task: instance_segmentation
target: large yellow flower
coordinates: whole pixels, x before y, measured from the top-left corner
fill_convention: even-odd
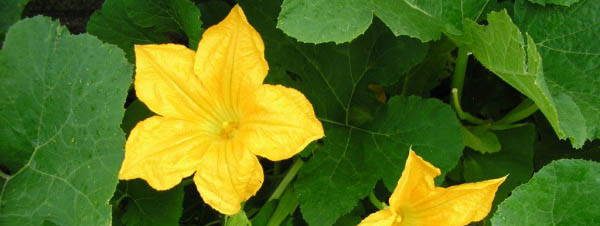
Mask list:
[[[359,225],[364,226],[402,226],[406,225],[433,226],[452,226],[465,225],[471,222],[482,220],[489,212],[497,189],[502,184],[506,177],[474,183],[468,183],[446,188],[435,187],[434,178],[440,175],[440,170],[417,155],[411,149],[405,167],[397,186],[389,200],[390,207],[372,214],[363,220]]]
[[[241,8],[236,5],[223,21],[205,31],[196,53],[179,44],[135,45],[136,66],[135,87],[137,96],[154,112],[158,114],[137,124],[131,133],[126,143],[125,159],[119,174],[120,179],[142,178],[156,190],[165,190],[174,187],[184,178],[194,174],[193,180],[203,200],[222,213],[231,215],[239,211],[243,202],[256,193],[263,181],[263,171],[256,155],[275,161],[289,158],[302,150],[312,141],[324,136],[322,125],[315,116],[312,106],[304,96],[296,90],[278,85],[261,84],[269,71],[264,55],[264,45],[260,36],[248,22]]]

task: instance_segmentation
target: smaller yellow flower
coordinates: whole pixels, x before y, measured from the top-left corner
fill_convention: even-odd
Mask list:
[[[137,97],[158,115],[149,118],[137,124],[128,137],[125,148],[125,158],[118,177],[124,180],[140,178],[157,190],[165,190],[176,186],[183,178],[194,175],[193,180],[203,200],[221,213],[232,215],[240,211],[242,203],[255,194],[262,185],[264,176],[257,155],[275,161],[289,158],[301,151],[311,142],[324,136],[322,125],[316,117],[312,106],[302,93],[294,89],[278,85],[262,84],[269,68],[264,57],[264,44],[259,34],[248,22],[242,9],[236,5],[224,20],[206,30],[195,52],[179,44],[135,45],[136,67],[135,86]]]
[[[400,226],[405,225],[434,226],[458,226],[482,220],[489,212],[497,189],[504,181],[506,177],[473,183],[469,183],[453,186],[447,188],[435,187],[434,178],[440,175],[440,170],[410,150],[403,172],[397,186],[389,200],[390,207],[370,215],[361,222],[358,226]]]

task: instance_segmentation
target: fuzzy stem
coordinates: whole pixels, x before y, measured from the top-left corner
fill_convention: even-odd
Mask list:
[[[369,201],[377,208],[381,210],[385,209],[386,208],[386,204],[378,199],[373,192],[371,192],[368,197]]]
[[[455,110],[458,116],[461,120],[465,120],[474,124],[483,124],[487,123],[484,119],[480,119],[472,115],[467,112],[464,112],[460,104],[460,101],[458,95],[458,90],[455,88],[452,89],[452,94],[453,100],[452,102]]]
[[[521,103],[508,113],[501,119],[494,123],[494,124],[503,125],[512,124],[512,123],[520,121],[530,116],[536,112],[537,112],[538,108],[538,106],[530,99],[526,99],[521,102]]]
[[[466,69],[468,61],[468,51],[463,47],[459,47],[458,50],[454,71],[451,83],[451,88],[457,90],[458,99],[460,100],[462,94],[465,76]]]

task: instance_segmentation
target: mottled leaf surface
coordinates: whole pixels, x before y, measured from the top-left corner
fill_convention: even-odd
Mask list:
[[[108,225],[111,221],[111,208],[108,202],[114,192],[117,182],[117,174],[123,154],[124,134],[119,126],[124,112],[123,106],[131,78],[132,68],[125,58],[123,52],[115,46],[103,43],[91,35],[70,35],[67,29],[45,17],[35,17],[17,23],[9,30],[4,47],[0,52],[0,122],[2,129],[0,133],[0,163],[10,168],[10,177],[4,182],[0,195],[0,225]]]
[[[548,164],[535,174],[529,182],[516,188],[510,197],[500,204],[497,211],[491,219],[492,225],[593,225],[600,221],[600,209],[598,205],[600,198],[597,193],[600,182],[600,163],[586,160],[562,159]]]
[[[419,39],[424,42],[438,39],[443,32],[457,35],[461,33],[463,18],[477,18],[487,3],[487,0],[438,1],[434,0],[419,1],[409,0],[284,0],[279,14],[277,27],[281,29],[287,34],[302,42],[313,43],[333,42],[342,43],[350,41],[364,33],[373,21],[374,14],[385,23],[396,36],[405,35]]]
[[[546,83],[552,97],[558,109],[558,121],[565,134],[558,133],[560,138],[570,137],[574,147],[580,148],[586,140],[590,140],[600,138],[600,45],[598,39],[600,35],[600,1],[592,0],[583,0],[569,7],[555,6],[544,7],[524,1],[516,1],[515,6],[515,22],[521,29],[532,37],[543,61],[543,71]],[[575,127],[579,129],[569,129],[564,127]]]
[[[95,12],[91,17],[87,25],[87,31],[91,34],[95,35],[104,41],[117,45],[125,51],[129,59],[133,60],[133,44],[139,44],[164,43],[188,43],[188,47],[195,49],[199,41],[201,34],[202,25],[200,11],[190,0],[154,0],[148,1],[126,0],[106,0],[101,9]]]

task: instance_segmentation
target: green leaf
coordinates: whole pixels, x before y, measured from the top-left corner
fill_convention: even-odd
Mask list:
[[[188,47],[196,49],[201,33],[201,29],[202,23],[200,19],[200,11],[193,3],[188,0],[153,0],[147,1],[125,0],[106,0],[101,9],[95,12],[91,17],[87,25],[87,31],[91,34],[95,35],[102,40],[119,46],[126,52],[129,59],[133,61],[133,44],[139,44],[174,43],[188,43]]]
[[[5,34],[8,30],[11,25],[16,22],[21,18],[21,14],[26,5],[30,0],[4,0],[0,2],[0,43],[4,38]]]
[[[539,4],[543,6],[544,6],[547,4],[552,4],[566,6],[570,6],[575,3],[579,2],[579,0],[528,0],[531,2]]]
[[[600,32],[598,25],[600,24],[600,1],[592,0],[583,0],[569,8],[557,6],[549,7],[543,7],[523,1],[517,1],[515,5],[515,22],[534,39],[543,61],[543,69],[546,83],[558,109],[558,118],[561,127],[570,127],[578,129],[565,129],[565,135],[557,133],[562,140],[566,137],[571,138],[572,145],[577,148],[581,147],[585,141],[600,138],[600,87],[600,72],[598,64],[600,60],[600,43],[598,39]]]
[[[313,43],[333,42],[342,43],[350,41],[364,33],[372,22],[373,15],[379,17],[393,32],[396,36],[405,35],[419,39],[424,42],[439,39],[442,32],[457,35],[461,33],[463,18],[469,18],[476,19],[479,15],[488,1],[484,0],[439,1],[431,0],[423,1],[401,0],[286,0],[282,3],[277,26],[287,34],[302,42]]]
[[[430,48],[424,60],[407,74],[401,83],[401,94],[407,96],[407,95],[430,96],[430,92],[437,86],[439,85],[441,80],[448,77],[452,74],[452,70],[454,61],[454,57],[452,55],[452,51],[456,49],[455,45],[449,38],[444,38],[438,41],[429,43]]]
[[[242,5],[252,25],[258,29],[265,42],[267,56],[271,69],[268,79],[273,82],[282,83],[300,90],[307,96],[315,108],[317,115],[324,124],[326,137],[323,143],[301,170],[294,184],[304,219],[311,225],[331,225],[341,216],[351,211],[358,201],[369,194],[378,180],[383,179],[388,188],[394,188],[403,167],[410,146],[422,156],[446,172],[455,166],[462,152],[463,146],[458,120],[448,105],[432,99],[397,97],[390,99],[387,104],[381,104],[368,88],[368,84],[390,84],[399,81],[418,63],[424,58],[427,48],[417,40],[406,38],[397,38],[380,23],[376,22],[365,34],[350,43],[342,45],[324,44],[316,45],[299,43],[288,37],[275,28],[275,18],[279,5],[272,1],[252,1],[251,5],[242,0]],[[350,115],[354,108],[373,116],[371,120],[356,120]]]
[[[11,175],[0,191],[0,225],[109,225],[111,221],[111,209],[108,202],[114,191],[117,183],[117,173],[123,156],[124,134],[119,126],[124,112],[123,106],[131,80],[132,67],[126,60],[122,51],[115,46],[105,44],[90,35],[70,35],[67,29],[46,17],[36,17],[20,21],[11,27],[7,35],[4,47],[0,52],[0,128],[0,163],[9,167]]]
[[[150,187],[142,180],[124,181],[119,186],[116,195],[119,201],[119,208],[114,217],[116,222],[129,226],[143,226],[147,225],[162,226],[179,225],[179,219],[182,213],[183,193],[183,186],[177,186],[167,191],[157,191]]]
[[[597,194],[600,183],[600,163],[586,160],[563,159],[550,163],[537,172],[529,182],[516,188],[508,198],[498,206],[498,210],[491,219],[492,225],[593,225],[600,221],[600,198]]]
[[[483,153],[494,153],[500,151],[501,145],[499,141],[497,136],[488,127],[484,125],[485,126],[474,126],[462,127],[463,137],[465,145],[470,148],[476,151]]]
[[[248,218],[245,212],[243,210],[238,213],[232,216],[227,216],[224,226],[252,226],[252,224]]]
[[[527,34],[527,43],[525,43],[519,29],[512,22],[506,11],[490,13],[487,18],[489,25],[482,26],[468,20],[464,29],[467,34],[465,43],[470,48],[477,59],[488,69],[496,74],[503,80],[534,101],[549,121],[561,139],[570,138],[573,145],[578,147],[582,146],[586,138],[585,121],[572,97],[564,93],[551,94],[542,66],[542,59],[531,37]]]
[[[278,200],[272,200],[264,203],[258,213],[253,216],[251,221],[253,226],[254,225],[267,225],[269,219],[275,210],[277,206],[278,202]]]
[[[496,193],[495,204],[505,199],[515,187],[530,180],[533,170],[534,142],[536,134],[534,126],[530,124],[525,126],[507,130],[496,131],[499,140],[502,145],[502,149],[498,152],[489,154],[485,154],[473,152],[465,152],[463,164],[464,177],[467,182],[473,182],[502,177],[508,175],[508,177]]]
[[[347,214],[341,217],[335,222],[334,226],[358,225],[364,216],[366,216],[365,209],[362,205],[359,205]]]

